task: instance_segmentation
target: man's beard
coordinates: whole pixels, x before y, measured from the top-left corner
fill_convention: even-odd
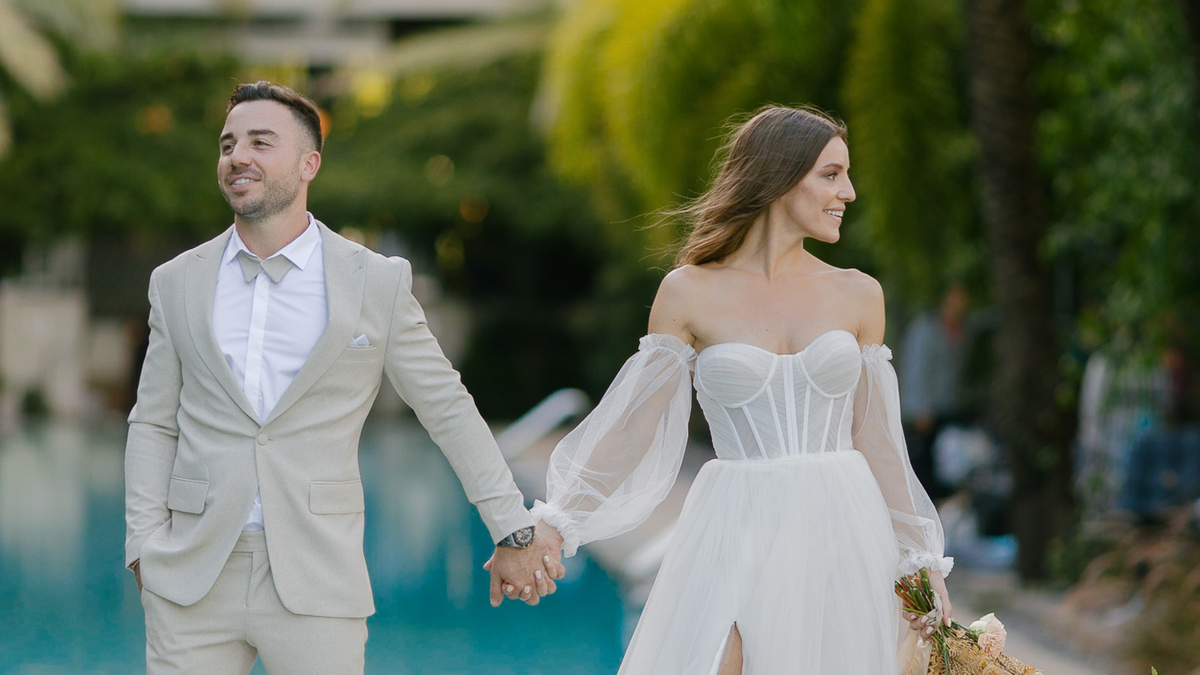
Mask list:
[[[222,194],[236,215],[248,220],[262,220],[278,214],[286,210],[295,200],[300,188],[300,182],[299,171],[280,180],[267,180],[265,177],[261,178],[263,185],[263,194],[256,198],[243,200],[240,205],[236,205],[230,195],[224,182],[219,183]]]

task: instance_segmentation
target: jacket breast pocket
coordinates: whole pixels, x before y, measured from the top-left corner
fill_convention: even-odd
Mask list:
[[[362,484],[359,479],[349,481],[311,481],[310,486],[310,511],[316,515],[352,514],[363,512],[365,507]]]
[[[167,502],[167,506],[169,510],[195,514],[203,513],[209,483],[205,481],[184,478],[172,476],[170,480]]]

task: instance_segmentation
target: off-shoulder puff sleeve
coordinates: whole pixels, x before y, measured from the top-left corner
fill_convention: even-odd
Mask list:
[[[564,539],[563,555],[572,557],[580,545],[621,534],[641,524],[667,495],[676,479],[686,446],[692,394],[691,373],[696,355],[691,346],[671,335],[653,334],[641,338],[639,351],[626,362],[595,409],[558,444],[551,457],[547,478],[546,502],[537,501],[531,512],[534,518],[553,526]]]
[[[949,574],[954,560],[944,556],[945,543],[943,529],[936,510],[911,467],[901,425],[899,392],[896,374],[890,363],[891,350],[882,344],[863,347],[862,356],[863,368],[854,406],[853,444],[866,458],[889,508],[900,554],[899,574],[911,574],[922,568],[939,570],[944,575]]]

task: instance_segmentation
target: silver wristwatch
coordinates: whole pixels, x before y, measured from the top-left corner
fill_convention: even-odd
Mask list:
[[[534,526],[529,526],[516,531],[499,541],[495,546],[500,547],[523,549],[529,547],[533,542],[535,530]]]

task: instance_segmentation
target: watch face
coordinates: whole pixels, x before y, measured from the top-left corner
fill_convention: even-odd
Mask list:
[[[532,543],[534,536],[534,528],[528,527],[516,531],[513,535],[515,543],[522,547],[527,547]]]

